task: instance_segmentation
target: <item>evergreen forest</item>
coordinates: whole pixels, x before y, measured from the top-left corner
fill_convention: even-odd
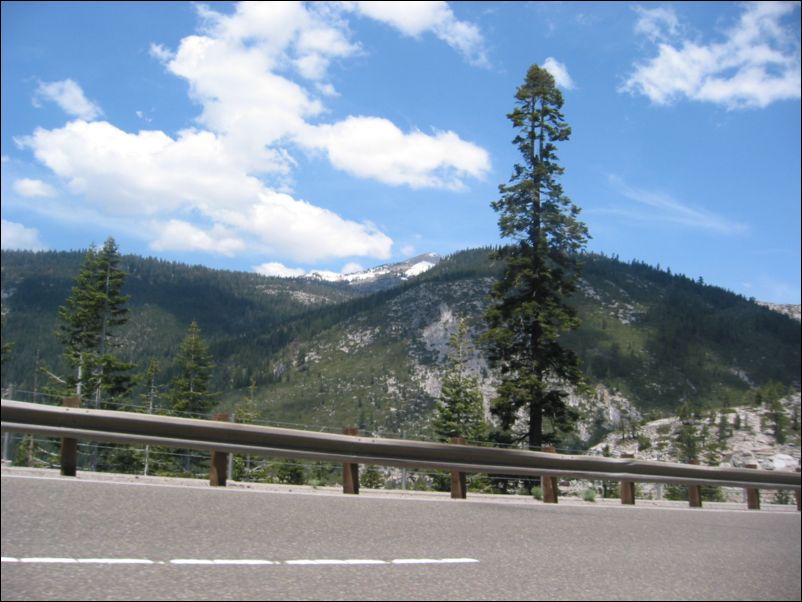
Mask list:
[[[446,365],[448,340],[456,331],[457,320],[465,320],[477,355],[471,366],[483,382],[493,382],[492,370],[482,359],[483,316],[491,287],[501,267],[488,248],[456,252],[425,273],[373,292],[344,283],[333,283],[307,278],[285,279],[178,264],[157,259],[125,255],[121,260],[130,315],[118,332],[120,360],[135,364],[135,400],[142,397],[150,384],[145,375],[151,361],[159,362],[158,386],[166,391],[179,374],[178,353],[191,324],[198,324],[211,358],[210,390],[214,392],[214,409],[232,411],[247,402],[252,413],[263,419],[338,428],[350,422],[371,430],[419,428],[430,423],[436,397],[426,380],[441,377]],[[564,335],[564,344],[576,352],[588,384],[600,383],[626,396],[641,410],[674,414],[687,401],[716,409],[750,401],[756,389],[773,383],[787,390],[800,388],[800,323],[723,289],[649,265],[592,254],[582,254],[583,276],[571,301],[581,319],[581,327]],[[52,376],[69,374],[57,333],[59,326],[58,309],[68,297],[86,252],[2,251],[3,345],[2,383],[4,394],[24,400],[47,392]],[[161,405],[169,406],[166,392]]]

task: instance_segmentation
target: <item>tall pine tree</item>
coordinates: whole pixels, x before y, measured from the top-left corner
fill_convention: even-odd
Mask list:
[[[109,238],[100,250],[93,246],[89,249],[66,304],[59,308],[60,325],[57,335],[65,349],[64,354],[68,364],[76,372],[65,380],[76,395],[91,402],[94,407],[99,408],[112,398],[128,395],[132,387],[132,378],[130,371],[134,368],[134,364],[123,361],[114,354],[120,346],[116,330],[128,321],[127,296],[121,292],[126,276],[121,267],[121,258],[114,238]]]
[[[173,411],[182,413],[199,414],[207,414],[213,405],[212,396],[209,389],[211,376],[211,372],[214,367],[211,354],[206,343],[203,339],[197,322],[193,321],[190,326],[187,335],[181,345],[176,361],[179,373],[172,381],[171,397]]]
[[[490,360],[499,368],[501,381],[491,409],[505,430],[511,430],[521,419],[527,424],[524,436],[530,449],[537,449],[547,442],[554,442],[562,432],[570,430],[577,416],[565,403],[565,386],[581,383],[577,354],[560,345],[560,332],[578,327],[577,312],[567,303],[579,276],[578,256],[588,237],[587,227],[578,220],[579,210],[565,194],[557,178],[565,172],[558,162],[555,144],[568,140],[571,131],[561,112],[563,98],[551,74],[535,65],[529,69],[524,82],[517,90],[515,108],[508,116],[517,132],[513,141],[520,151],[523,161],[515,165],[509,184],[499,186],[501,198],[491,204],[498,213],[501,235],[513,242],[498,251],[496,257],[504,261],[504,271],[494,288],[486,318],[489,327],[486,338]],[[549,433],[543,433],[546,419],[550,424]]]

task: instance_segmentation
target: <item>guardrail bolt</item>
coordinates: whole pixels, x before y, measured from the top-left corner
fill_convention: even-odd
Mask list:
[[[558,478],[555,476],[549,476],[545,475],[541,477],[541,482],[543,493],[543,503],[558,503]],[[546,453],[556,453],[556,447],[546,446],[541,449]]]
[[[61,475],[66,476],[76,476],[77,468],[77,439],[71,438],[61,438],[61,445],[60,459],[61,467]],[[63,399],[62,406],[69,408],[80,408],[80,397],[68,397]]]
[[[211,451],[210,474],[210,486],[217,487],[215,486],[226,487],[228,467],[228,458],[229,454],[227,452]],[[229,414],[224,413],[214,414],[214,420],[228,422],[230,418]]]
[[[359,492],[359,465],[356,463],[343,463],[343,493],[357,495]],[[354,427],[347,427],[342,430],[345,435],[355,436],[359,436],[358,428]]]
[[[635,485],[633,481],[623,480],[620,483],[620,498],[622,504],[631,505],[635,505]],[[634,459],[634,454],[630,453],[623,453],[619,456],[623,459]]]
[[[701,486],[697,485],[690,484],[687,486],[688,492],[689,506],[701,508],[702,506],[701,490]],[[696,465],[700,464],[698,460],[693,459],[689,461],[689,464]]]
[[[451,499],[466,499],[467,494],[466,473],[458,471],[451,471]],[[462,437],[452,437],[449,441],[451,444],[464,445],[466,440]]]
[[[748,509],[753,510],[760,510],[760,496],[759,489],[750,487],[745,489],[747,500],[747,505]],[[746,468],[755,469],[759,468],[757,464],[747,464],[743,466]]]

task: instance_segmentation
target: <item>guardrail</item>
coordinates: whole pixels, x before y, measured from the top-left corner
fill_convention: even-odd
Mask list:
[[[155,444],[178,448],[200,449],[219,453],[237,453],[343,463],[351,479],[356,475],[354,494],[358,492],[358,473],[352,465],[367,464],[448,470],[454,473],[489,473],[503,475],[574,478],[679,484],[691,487],[707,485],[743,487],[747,489],[786,489],[796,491],[799,509],[799,493],[802,483],[799,472],[762,471],[746,468],[722,468],[637,460],[568,455],[515,449],[502,449],[428,442],[396,440],[348,435],[339,435],[215,421],[79,408],[47,406],[2,399],[2,430],[33,433],[66,438],[122,443]],[[215,462],[219,472],[224,463],[218,457]]]

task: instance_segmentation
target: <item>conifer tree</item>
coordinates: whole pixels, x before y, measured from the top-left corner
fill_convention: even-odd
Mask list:
[[[6,342],[5,339],[2,342],[2,354],[0,357],[0,363],[5,363],[6,359],[10,357],[13,347],[14,346],[12,342]],[[5,332],[6,316],[5,312],[0,319],[1,322],[0,331]]]
[[[467,372],[466,364],[470,351],[467,324],[461,319],[457,333],[450,338],[450,365],[443,379],[441,394],[433,424],[435,432],[441,439],[446,440],[452,437],[463,437],[471,441],[483,440],[487,434],[487,427],[485,422],[482,398],[476,379]]]
[[[523,83],[516,92],[516,106],[508,116],[517,133],[513,141],[520,151],[523,161],[515,165],[510,183],[499,187],[501,198],[491,204],[499,214],[500,233],[512,243],[496,252],[496,258],[504,261],[504,272],[492,291],[491,304],[486,316],[489,328],[485,338],[490,359],[500,370],[501,381],[491,410],[500,420],[502,428],[511,429],[521,419],[526,420],[526,438],[530,449],[540,448],[546,440],[554,440],[559,432],[569,430],[577,416],[565,403],[565,386],[580,384],[581,378],[577,355],[560,344],[560,332],[578,327],[577,312],[567,303],[579,276],[578,256],[588,237],[586,226],[578,219],[579,209],[565,194],[557,178],[565,172],[558,162],[555,144],[568,140],[571,130],[561,114],[563,99],[551,74],[534,64],[529,70]],[[544,419],[551,421],[551,434],[544,436]]]
[[[176,361],[179,373],[172,381],[171,397],[173,412],[196,414],[206,414],[213,405],[212,396],[209,389],[212,370],[214,366],[207,344],[203,339],[197,322],[193,321],[189,327],[187,335],[181,345]]]
[[[101,408],[105,399],[128,395],[133,385],[131,371],[135,364],[122,361],[113,351],[119,347],[116,330],[128,321],[127,297],[121,291],[126,275],[120,266],[121,258],[114,238],[109,238],[100,250],[93,245],[88,251],[68,299],[59,309],[60,326],[57,335],[65,348],[64,354],[67,362],[76,372],[65,380],[79,397],[93,399],[94,407]]]

